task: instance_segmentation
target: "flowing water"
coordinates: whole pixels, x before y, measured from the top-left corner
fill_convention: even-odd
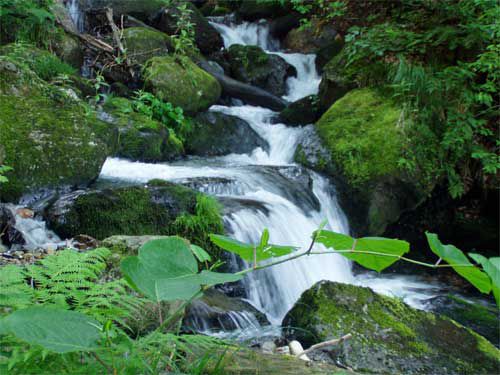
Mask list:
[[[100,176],[101,181],[114,180],[133,182],[146,182],[151,179],[158,178],[180,182],[193,181],[203,178],[197,187],[201,190],[215,195],[232,207],[225,215],[224,220],[229,234],[241,241],[257,242],[264,227],[270,230],[270,241],[277,244],[295,245],[304,249],[309,245],[311,234],[324,219],[328,220],[327,228],[342,233],[349,233],[348,221],[339,206],[331,182],[318,174],[293,164],[293,156],[297,143],[304,135],[307,127],[288,127],[282,124],[272,124],[272,118],[276,113],[268,109],[247,105],[228,106],[214,105],[209,110],[241,117],[270,145],[267,151],[257,147],[251,154],[235,154],[214,158],[196,158],[168,164],[149,164],[111,158],[106,161]],[[249,302],[265,313],[273,325],[279,325],[285,315],[304,291],[320,280],[330,280],[369,286],[382,293],[399,296],[418,308],[423,297],[428,298],[432,291],[428,285],[410,278],[385,279],[368,276],[355,277],[347,260],[339,255],[328,254],[301,258],[249,274],[243,281]],[[317,93],[320,80],[315,68],[315,55],[291,54],[278,51],[279,43],[269,37],[269,31],[266,23],[225,24],[218,20],[211,22],[221,34],[227,47],[235,43],[257,45],[268,51],[279,55],[296,68],[298,76],[287,79],[288,90],[284,98],[291,101]],[[256,320],[236,314],[234,318],[242,330],[255,328]],[[232,267],[239,268],[245,266],[233,259]],[[197,322],[201,330],[210,329],[202,322]]]

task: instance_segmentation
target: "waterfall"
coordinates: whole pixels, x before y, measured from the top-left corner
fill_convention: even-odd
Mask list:
[[[78,32],[82,33],[84,32],[85,24],[84,12],[82,11],[80,1],[82,0],[69,0],[66,2],[66,6],[68,10],[70,16]]]

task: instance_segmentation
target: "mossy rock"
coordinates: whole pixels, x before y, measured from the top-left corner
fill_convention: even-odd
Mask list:
[[[318,96],[319,100],[319,105],[320,111],[324,112],[329,109],[331,105],[335,103],[338,99],[342,98],[345,94],[354,89],[356,85],[345,70],[346,62],[346,58],[343,52],[339,52],[322,67],[322,73]]]
[[[278,121],[286,124],[292,126],[297,126],[311,124],[315,122],[320,118],[321,114],[319,107],[319,102],[317,95],[311,95],[296,101],[292,103],[279,113]]]
[[[323,147],[329,152],[328,158],[323,158],[312,161],[317,155],[306,155],[307,147],[301,147],[302,154],[298,155],[298,160],[315,169],[329,174],[338,180],[339,190],[345,209],[351,220],[352,227],[359,234],[381,235],[386,227],[397,220],[403,211],[415,208],[427,195],[431,187],[422,186],[401,170],[398,163],[403,154],[406,137],[400,124],[402,120],[402,109],[384,93],[370,89],[357,89],[350,92],[333,104],[327,112],[323,114],[315,126]]]
[[[164,33],[150,28],[140,27],[132,27],[123,30],[123,36],[125,48],[127,49],[127,57],[130,58],[132,62],[139,64],[144,64],[149,59],[156,56],[162,56],[167,54],[168,50],[172,48],[172,43],[170,37]]]
[[[51,42],[54,53],[64,62],[76,69],[80,69],[82,67],[84,58],[84,53],[82,45],[80,41],[77,37],[71,35],[59,29],[59,31],[55,34],[53,39]]]
[[[147,186],[136,186],[99,190],[79,191],[63,195],[47,210],[46,217],[52,229],[62,237],[67,238],[80,234],[86,234],[98,239],[102,239],[116,235],[180,235],[211,252],[217,260],[219,250],[212,245],[208,237],[208,233],[223,233],[223,226],[219,206],[215,199],[204,195],[186,187],[163,181],[154,180],[149,182]]]
[[[47,84],[25,65],[8,56],[0,56],[0,143],[4,148],[5,157],[0,163],[11,166],[15,169],[7,174],[9,182],[0,186],[1,200],[12,201],[18,199],[21,195],[38,191],[42,189],[56,189],[61,187],[86,186],[97,177],[109,151],[106,144],[110,135],[109,126],[97,119],[96,114],[85,104],[68,95],[63,89]]]
[[[338,34],[332,24],[323,22],[316,18],[312,20],[310,25],[300,27],[290,30],[283,41],[283,44],[285,48],[293,52],[306,53],[317,53],[321,50],[329,47],[334,49],[333,54],[340,49],[336,40]],[[322,53],[328,55],[326,51]]]
[[[352,337],[330,352],[338,362],[360,372],[386,374],[393,373],[416,374],[490,374],[498,372],[500,351],[483,337],[447,318],[411,308],[400,300],[375,294],[371,289],[339,283],[322,281],[306,291],[285,318],[283,324],[286,328],[286,336],[295,338],[307,346],[351,333]]]
[[[238,80],[261,88],[277,96],[283,96],[286,92],[286,78],[297,73],[295,68],[286,62],[282,57],[264,52],[260,47],[234,44],[228,48],[228,57],[231,70],[231,75]]]
[[[256,21],[262,19],[270,19],[286,15],[290,10],[290,6],[287,2],[275,1],[246,0],[243,0],[240,7],[238,8],[237,13],[239,16],[245,20],[252,21]]]
[[[145,115],[135,112],[133,108],[132,102],[128,99],[120,97],[110,97],[106,101],[103,107],[104,111],[111,116],[105,116],[106,120],[117,128],[118,134],[117,144],[113,155],[138,161],[151,162],[169,161],[179,157],[184,154],[184,148],[182,142],[178,139],[173,131],[171,131],[162,124],[152,119]]]
[[[187,57],[162,56],[164,57],[154,57],[147,62],[144,71],[145,86],[159,98],[176,106],[182,107],[185,112],[193,114],[207,109],[218,100],[221,94],[221,87],[217,80],[212,76],[201,69]]]
[[[113,14],[116,19],[119,20],[121,16],[131,15],[145,22],[147,22],[159,12],[165,4],[165,0],[143,0],[139,1],[125,0],[81,0],[81,6],[83,10],[90,13],[100,11],[107,7],[113,9]]]
[[[207,112],[198,114],[192,121],[192,130],[191,134],[186,140],[186,149],[188,154],[202,156],[220,156],[232,153],[245,153],[249,154],[258,147],[267,150],[269,146],[250,126],[247,122],[237,117],[217,112]]]

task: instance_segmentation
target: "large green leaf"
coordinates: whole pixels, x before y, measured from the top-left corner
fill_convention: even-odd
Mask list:
[[[91,351],[98,347],[98,341],[100,337],[101,327],[97,321],[83,314],[78,312],[40,306],[36,306],[25,309],[16,311],[0,320],[0,332],[4,333],[8,332],[20,339],[32,344],[40,345],[46,349],[54,352],[61,353],[80,351]]]
[[[138,256],[126,257],[121,264],[121,268],[124,275],[129,284],[149,298],[155,301],[188,300],[200,291],[202,286],[209,286],[241,279],[241,275],[219,273],[208,271],[198,272],[198,266],[191,247],[187,241],[179,237],[168,237],[168,238],[149,241],[140,248]]]
[[[469,253],[469,256],[475,261],[483,267],[483,269],[489,277],[491,281],[491,287],[497,304],[500,308],[500,257],[493,257],[489,259],[479,254],[473,253]]]
[[[191,244],[190,247],[192,252],[195,256],[199,262],[210,262],[211,260],[211,256],[202,248],[196,245]]]
[[[468,281],[483,293],[489,293],[491,290],[491,283],[487,274],[472,265],[464,253],[453,245],[446,245],[442,244],[437,235],[432,233],[426,232],[426,236],[431,250],[440,258],[449,263],[456,272]]]
[[[375,237],[368,237],[357,239],[357,240],[347,235],[325,230],[317,231],[316,241],[324,245],[329,248],[340,251],[347,250],[351,250],[348,252],[340,252],[340,254],[349,259],[352,260],[365,267],[379,272],[388,267],[398,260],[403,255],[409,251],[409,244],[405,241]],[[366,252],[376,253],[378,254],[370,254]]]
[[[242,259],[248,262],[254,262],[255,259],[257,262],[275,257],[279,257],[287,255],[296,250],[298,247],[290,246],[286,246],[271,244],[268,243],[269,237],[269,233],[267,229],[264,229],[259,244],[247,244],[223,235],[211,234],[210,237],[213,243],[225,250],[239,255]]]

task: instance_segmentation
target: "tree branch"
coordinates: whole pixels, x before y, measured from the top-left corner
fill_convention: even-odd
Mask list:
[[[309,353],[317,349],[328,346],[339,344],[346,340],[351,338],[353,336],[350,334],[346,334],[340,338],[326,341],[313,345],[307,349],[300,353],[295,356],[296,358],[300,358],[300,357]]]

